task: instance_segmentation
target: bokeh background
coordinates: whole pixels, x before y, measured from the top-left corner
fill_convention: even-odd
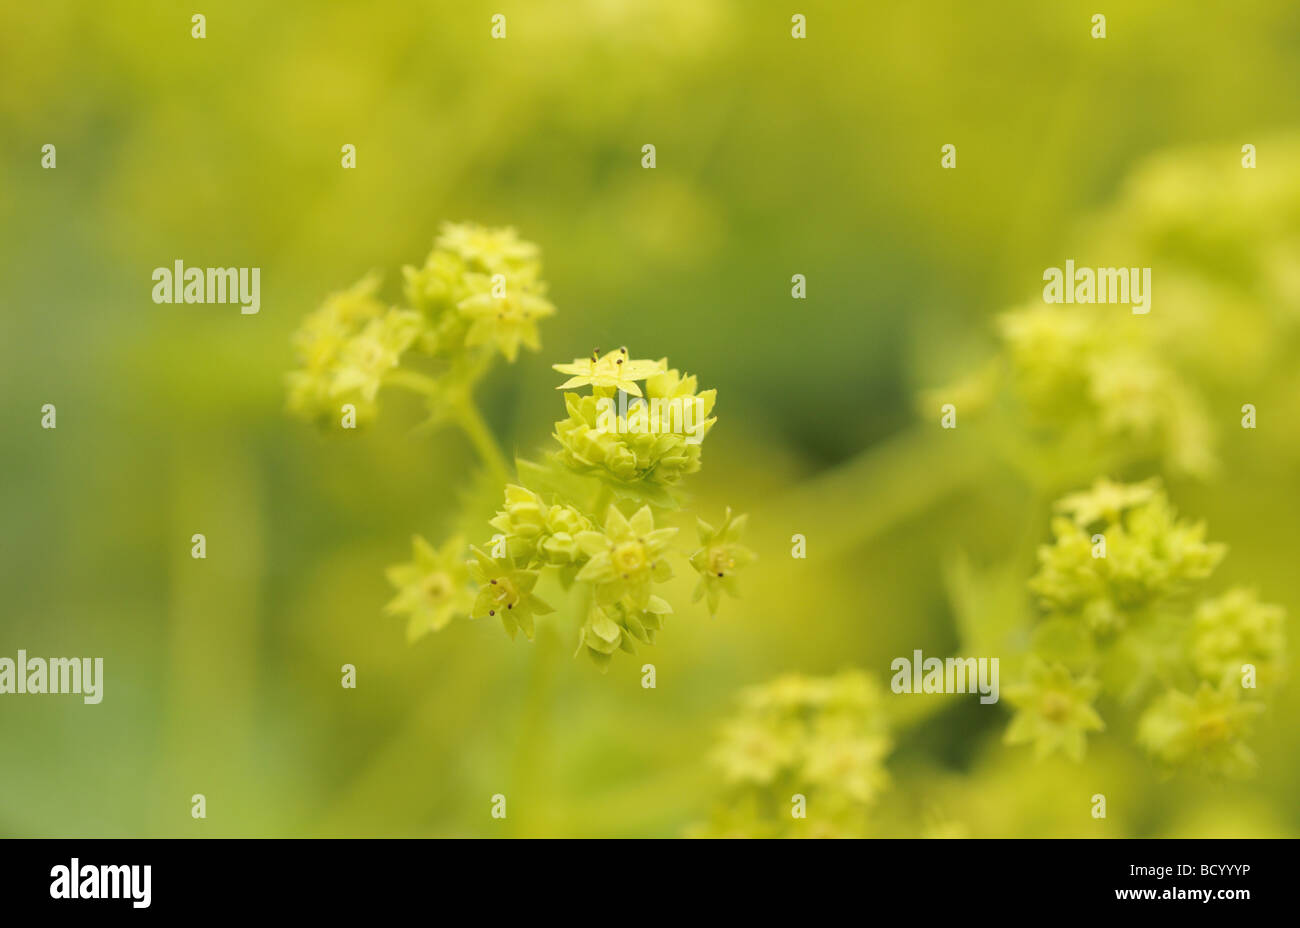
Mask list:
[[[936,0],[886,5],[754,0],[370,2],[47,3],[0,7],[0,652],[105,658],[105,701],[91,708],[72,697],[0,698],[0,833],[13,836],[675,836],[707,817],[723,791],[707,755],[741,688],[789,671],[819,675],[854,666],[886,679],[893,656],[952,653],[961,641],[949,567],[957,555],[1006,574],[1022,600],[1053,494],[1091,481],[1101,471],[1034,480],[973,426],[949,443],[919,396],[998,350],[991,319],[1039,293],[1042,270],[1076,256],[1091,224],[1118,208],[1178,217],[1150,246],[1234,271],[1265,249],[1281,279],[1300,262],[1299,150],[1288,133],[1300,125],[1300,8],[1291,0],[1098,3]],[[699,511],[749,510],[760,564],[717,618],[683,604],[645,658],[619,656],[607,676],[571,657],[577,628],[561,614],[542,624],[537,642],[509,641],[495,625],[463,621],[409,646],[401,621],[384,616],[384,565],[407,558],[411,533],[442,537],[475,462],[456,432],[411,433],[417,414],[395,402],[363,433],[322,434],[284,414],[290,332],[323,297],[377,268],[397,299],[400,265],[422,260],[442,220],[511,224],[540,245],[558,314],[543,325],[543,350],[493,374],[481,398],[496,435],[523,454],[544,446],[561,410],[550,365],[618,344],[689,370],[719,391],[718,421],[691,489]],[[1124,738],[1095,738],[1082,766],[1001,746],[1007,713],[955,700],[929,712],[902,705],[875,834],[922,834],[947,821],[968,835],[1290,835],[1300,834],[1300,692],[1289,688],[1259,720],[1254,779],[1166,778]],[[1195,334],[1201,351],[1218,344],[1216,376],[1202,382],[1224,466],[1208,480],[1167,471],[1159,457],[1125,460],[1114,477],[1165,476],[1176,505],[1231,548],[1220,574],[1287,606],[1295,639],[1295,527],[1300,521],[1296,342],[1270,308]],[[179,258],[193,266],[261,266],[263,309],[152,304],[150,272]],[[1157,186],[1180,151],[1223,172],[1135,202],[1132,177]],[[1080,796],[1108,794],[1110,818],[1097,823]],[[1238,429],[1241,402],[1260,404],[1261,429]],[[1157,263],[1153,315],[1173,313]],[[1259,169],[1244,182],[1239,150],[1258,144]],[[58,430],[39,429],[41,404],[57,404]],[[488,817],[490,795],[510,797],[506,821]],[[640,688],[641,661],[657,664],[658,689]],[[942,144],[958,146],[958,170],[939,170]],[[809,39],[790,39],[791,13],[807,15]],[[208,560],[190,559],[192,533],[207,534]],[[792,533],[808,536],[807,560],[788,557]],[[807,300],[790,299],[791,274],[808,275]],[[1108,38],[1091,39],[1089,17],[1108,13]],[[490,40],[490,16],[507,15],[508,39]],[[208,16],[206,40],[190,38],[191,12]],[[342,144],[357,145],[358,169],[340,169]],[[191,794],[206,794],[208,819],[190,818]],[[358,667],[358,688],[339,687],[341,664]],[[39,168],[43,144],[57,145],[57,170]],[[657,169],[640,168],[642,144],[657,145]],[[1264,299],[1244,284],[1237,304]]]

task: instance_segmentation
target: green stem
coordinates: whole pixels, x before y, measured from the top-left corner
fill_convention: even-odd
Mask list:
[[[603,527],[605,521],[606,511],[610,503],[613,502],[613,492],[610,487],[602,484],[598,492],[593,505],[592,520],[596,526]]]
[[[478,409],[470,400],[466,399],[454,413],[453,418],[473,444],[483,462],[503,484],[509,481],[509,468],[504,454]]]
[[[403,387],[428,396],[433,396],[439,388],[438,382],[433,378],[414,371],[403,369],[396,369],[388,373],[385,377],[385,384]]]

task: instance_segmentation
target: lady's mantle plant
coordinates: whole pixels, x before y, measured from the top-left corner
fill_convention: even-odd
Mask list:
[[[697,836],[744,837],[861,837],[868,827],[870,813],[889,780],[884,764],[893,747],[880,686],[860,671],[846,671],[830,678],[813,678],[790,674],[741,692],[739,713],[726,724],[712,759],[725,778],[729,792],[708,823],[693,830]],[[802,811],[796,806],[801,796],[806,805]]]
[[[1077,760],[1083,758],[1087,737],[1107,727],[1094,702],[1105,697],[1121,716],[1135,713],[1134,738],[1157,760],[1170,767],[1191,767],[1222,774],[1242,774],[1255,764],[1245,741],[1252,717],[1263,709],[1259,694],[1276,686],[1285,649],[1283,609],[1259,602],[1254,591],[1236,587],[1214,597],[1200,591],[1227,552],[1225,546],[1205,541],[1205,525],[1180,519],[1157,481],[1120,485],[1103,479],[1086,492],[1068,495],[1057,503],[1058,516],[1051,522],[1054,541],[1038,550],[1039,569],[1029,583],[1044,613],[1020,682],[1005,693],[1016,712],[1004,739],[1010,744],[1032,744],[1040,756],[1059,750]]]
[[[521,630],[532,639],[535,617],[555,611],[537,591],[544,581],[571,601],[582,621],[577,646],[604,669],[617,651],[652,643],[673,608],[659,593],[679,560],[700,575],[693,600],[706,599],[711,614],[717,612],[722,592],[736,596],[735,574],[755,557],[740,541],[746,518],[727,511],[718,527],[697,519],[699,545],[679,553],[676,548],[683,478],[701,469],[702,442],[714,424],[715,390],[699,391],[697,380],[659,361],[633,359],[625,348],[553,366],[563,375],[565,417],[554,424],[556,447],[539,462],[517,460],[515,479],[509,480],[507,462],[473,401],[473,389],[499,357],[513,363],[521,347],[539,349],[537,321],[554,313],[541,277],[539,249],[510,230],[448,224],[421,268],[404,268],[406,308],[388,308],[378,297],[379,279],[374,275],[331,297],[303,323],[294,339],[301,367],[289,375],[289,408],[304,417],[327,423],[349,404],[360,422],[375,416],[379,392],[394,386],[426,397],[430,423],[462,427],[505,494],[479,546],[456,535],[437,548],[415,536],[412,561],[389,568],[388,578],[397,591],[387,611],[407,617],[410,639],[444,627],[457,616],[498,618],[512,639]]]

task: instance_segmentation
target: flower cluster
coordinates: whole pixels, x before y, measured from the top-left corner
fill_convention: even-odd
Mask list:
[[[570,377],[562,386],[568,418],[556,424],[555,436],[561,447],[542,464],[520,462],[521,482],[506,486],[504,504],[490,523],[497,531],[494,556],[528,570],[552,570],[562,590],[576,587],[583,620],[577,648],[604,669],[618,651],[635,652],[638,645],[651,645],[673,607],[657,592],[673,575],[674,544],[680,529],[664,522],[679,503],[664,487],[700,466],[700,441],[687,444],[682,420],[645,413],[645,403],[664,398],[697,399],[706,416],[713,408],[715,391],[697,392],[696,380],[668,368],[667,361],[635,360],[623,349],[554,367]],[[702,534],[701,547],[687,556],[690,565],[711,583],[726,579],[728,592],[735,593],[733,572],[754,558],[739,540],[745,519],[734,519],[727,510],[725,540]],[[639,398],[638,413],[620,411],[615,405],[627,406],[629,394]],[[693,419],[701,440],[714,418]],[[717,594],[710,595],[710,612],[717,612]],[[586,385],[593,391],[585,395],[571,391]]]
[[[1092,705],[1099,688],[1097,681],[1087,676],[1075,679],[1067,668],[1060,664],[1050,666],[1031,656],[1025,682],[1008,688],[1006,698],[1017,710],[1003,740],[1009,745],[1032,744],[1038,757],[1043,758],[1059,749],[1076,762],[1085,755],[1086,733],[1105,729],[1104,723]]]
[[[699,391],[696,378],[668,368],[666,358],[656,362],[630,360],[624,348],[609,354],[555,366],[555,370],[572,375],[559,389],[590,385],[593,391],[588,395],[565,393],[567,418],[556,423],[554,437],[561,447],[555,456],[566,468],[604,480],[620,496],[639,496],[661,502],[671,499],[669,489],[701,467],[701,445],[717,418],[710,416],[716,400],[716,390]],[[638,382],[645,380],[644,394]]]
[[[1210,772],[1239,776],[1250,772],[1255,764],[1254,755],[1244,742],[1251,718],[1264,708],[1260,703],[1246,701],[1242,696],[1242,688],[1234,680],[1225,680],[1218,687],[1202,681],[1193,695],[1171,689],[1153,703],[1139,720],[1137,739],[1155,757],[1169,766],[1187,765]]]
[[[874,680],[858,671],[847,671],[826,679],[787,675],[741,692],[739,713],[724,725],[713,759],[730,791],[708,824],[695,830],[701,836],[753,837],[819,836],[830,837],[861,836],[866,829],[868,813],[890,781],[884,764],[893,746],[880,688]],[[796,796],[804,797],[806,817],[796,813],[792,805]]]
[[[1225,546],[1205,541],[1204,525],[1179,519],[1158,481],[1122,485],[1103,479],[1087,491],[1060,499],[1052,528],[1055,541],[1038,549],[1039,569],[1029,584],[1044,611],[1021,684],[1008,688],[1008,700],[1017,710],[1004,739],[1008,744],[1032,744],[1040,756],[1060,750],[1075,760],[1083,758],[1086,736],[1106,727],[1092,703],[1109,695],[1120,708],[1146,703],[1136,722],[1138,742],[1158,761],[1234,775],[1249,769],[1252,756],[1243,742],[1250,717],[1260,709],[1254,694],[1276,681],[1285,646],[1282,608],[1260,603],[1252,591],[1235,588],[1217,597],[1206,597],[1198,590],[1225,555]]]
[[[964,380],[926,394],[927,414],[948,401],[972,416],[1002,415],[1004,433],[1018,437],[1010,450],[1031,466],[1036,460],[1045,474],[1063,472],[1063,461],[1083,461],[1095,468],[1135,459],[1165,461],[1173,471],[1207,477],[1216,468],[1210,419],[1201,395],[1165,357],[1152,333],[1134,324],[1146,316],[1116,319],[1115,306],[1063,306],[1034,302],[998,315],[995,328],[1002,348],[998,357]]]
[[[388,307],[379,297],[380,276],[371,273],[349,289],[329,296],[320,308],[306,317],[293,338],[299,367],[288,375],[288,406],[294,414],[323,423],[338,415],[343,404],[352,404],[360,421],[374,417],[378,392],[389,385],[414,390],[426,397],[435,420],[453,415],[497,355],[513,363],[521,346],[538,350],[538,321],[555,313],[546,298],[537,245],[520,240],[513,229],[446,224],[421,268],[404,267],[404,307]]]
[[[1160,606],[1209,576],[1225,554],[1225,546],[1205,542],[1205,525],[1179,520],[1156,481],[1124,486],[1101,479],[1089,492],[1067,495],[1055,507],[1063,514],[1052,521],[1053,544],[1039,548],[1040,571],[1029,583],[1049,615],[1079,616],[1093,631],[1104,633],[1119,630],[1132,618]]]
[[[1217,144],[1157,154],[1134,171],[1117,202],[1089,219],[1070,251],[1097,266],[1152,267],[1155,278],[1150,313],[1135,316],[1118,304],[1048,305],[1039,297],[996,317],[997,353],[968,376],[923,396],[924,416],[935,416],[944,403],[953,403],[964,417],[982,417],[985,434],[1006,443],[1005,456],[1044,481],[1066,474],[1075,477],[1139,466],[1205,478],[1218,468],[1218,437],[1237,424],[1235,417],[1212,411],[1205,397],[1242,394],[1289,417],[1297,409],[1291,373],[1300,343],[1300,274],[1296,274],[1295,243],[1300,237],[1300,182],[1293,172],[1245,170]],[[1275,158],[1295,158],[1300,152],[1295,136],[1268,140]],[[1292,437],[1281,439],[1293,453],[1297,445]]]
[[[647,416],[646,431],[623,435],[628,418],[612,412],[579,429],[573,423],[575,409],[630,393],[646,398],[679,397],[699,398],[706,413],[712,411],[714,390],[698,395],[695,378],[681,376],[664,361],[632,360],[625,349],[556,368],[572,375],[565,388],[591,385],[593,394],[565,393],[570,418],[555,425],[561,448],[541,464],[518,461],[519,481],[506,483],[502,506],[488,523],[496,534],[471,550],[469,572],[477,593],[456,601],[461,616],[499,618],[512,638],[521,630],[532,639],[535,617],[553,610],[534,590],[544,575],[553,576],[556,593],[572,596],[581,620],[577,648],[604,670],[618,651],[635,652],[638,645],[651,645],[673,607],[656,591],[673,576],[673,558],[683,558],[700,576],[696,599],[707,597],[711,614],[717,611],[721,590],[736,595],[735,572],[755,558],[739,540],[746,520],[727,511],[720,530],[700,520],[700,548],[678,554],[672,547],[680,528],[664,523],[680,503],[663,486],[700,467],[700,443],[685,444],[677,420]],[[444,612],[437,611],[437,623],[415,616],[431,609],[418,563],[390,570],[390,579],[402,590],[390,608],[411,612],[412,629],[433,630],[445,624]],[[578,458],[573,447],[622,449]],[[701,439],[715,419],[696,419]],[[628,454],[643,465],[624,466]]]
[[[534,637],[534,617],[555,611],[536,591],[545,582],[567,597],[579,618],[578,648],[604,669],[617,652],[652,643],[673,607],[657,592],[672,577],[675,558],[700,574],[695,600],[707,597],[710,614],[716,614],[722,592],[737,596],[736,572],[755,558],[740,540],[746,518],[727,511],[718,530],[699,519],[700,547],[678,553],[671,548],[680,528],[666,523],[682,505],[677,491],[682,478],[701,469],[702,443],[714,424],[715,390],[700,391],[697,381],[660,361],[632,359],[626,348],[553,366],[568,377],[561,385],[567,417],[554,425],[557,448],[541,463],[516,460],[517,479],[510,480],[508,462],[472,399],[472,389],[498,355],[513,363],[521,347],[539,348],[538,321],[555,311],[546,298],[538,246],[520,239],[512,228],[445,225],[424,265],[404,268],[404,308],[389,308],[378,297],[379,279],[375,274],[331,297],[303,322],[293,339],[300,367],[288,376],[290,409],[305,417],[323,421],[349,403],[358,419],[374,416],[379,390],[391,385],[416,391],[427,399],[431,424],[447,421],[462,428],[481,456],[487,479],[504,488],[504,501],[488,523],[496,533],[475,547],[458,534],[437,549],[416,535],[411,561],[388,568],[387,578],[397,591],[386,611],[405,616],[410,639],[442,629],[456,616],[499,618],[509,635]]]

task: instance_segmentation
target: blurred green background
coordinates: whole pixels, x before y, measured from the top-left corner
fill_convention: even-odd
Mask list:
[[[483,2],[251,2],[88,4],[51,1],[0,8],[0,604],[0,655],[103,656],[106,698],[93,708],[72,697],[0,698],[0,834],[19,836],[674,836],[706,816],[721,790],[706,756],[740,688],[791,670],[816,675],[856,666],[886,679],[893,656],[952,653],[958,639],[943,566],[957,549],[993,563],[1014,539],[1047,540],[1045,497],[968,433],[954,453],[914,399],[993,351],[992,316],[1039,293],[1043,268],[1062,264],[1088,219],[1121,197],[1134,167],[1163,150],[1210,146],[1235,171],[1243,142],[1261,144],[1259,175],[1300,172],[1264,145],[1300,124],[1300,7],[1292,0],[1122,3],[1110,9],[1106,40],[1089,38],[1093,2],[930,0],[890,5],[730,0]],[[684,604],[644,658],[619,657],[607,676],[571,657],[576,627],[557,614],[532,645],[466,620],[408,647],[401,621],[384,616],[384,565],[407,558],[411,533],[442,537],[475,459],[458,433],[411,434],[415,414],[393,402],[366,432],[322,435],[283,413],[290,332],[324,296],[379,268],[396,300],[401,264],[421,261],[442,220],[509,224],[540,245],[557,315],[543,324],[543,350],[493,374],[481,399],[498,437],[524,454],[543,446],[561,409],[550,364],[618,345],[688,370],[719,391],[718,422],[691,490],[702,515],[747,509],[761,562],[717,619]],[[1162,776],[1124,741],[1096,739],[1082,768],[999,745],[1006,714],[956,704],[901,728],[879,833],[920,834],[935,815],[977,835],[1290,835],[1300,834],[1300,696],[1292,687],[1264,715],[1255,738],[1260,773],[1244,783]],[[1300,454],[1277,405],[1254,447],[1224,442],[1224,470],[1211,482],[1169,477],[1174,503],[1231,548],[1221,573],[1288,607],[1293,640],[1300,599],[1293,588]],[[151,270],[180,259],[190,266],[260,266],[263,309],[153,304]],[[1296,411],[1295,355],[1261,391]],[[1272,242],[1295,268],[1300,213],[1291,208]],[[1207,396],[1229,430],[1244,399],[1211,383]],[[1111,795],[1106,822],[1089,819],[1076,794]],[[809,39],[790,39],[791,13],[807,15]],[[58,405],[58,430],[38,427],[43,403]],[[808,299],[790,300],[791,274],[807,274]],[[658,666],[658,689],[640,688],[641,662]],[[190,559],[192,533],[208,536],[208,560]],[[958,170],[939,170],[944,143],[958,146]],[[791,534],[808,536],[808,559],[789,558]],[[496,792],[509,796],[508,820],[487,815]],[[207,39],[190,38],[190,13],[207,15]],[[338,686],[342,663],[358,667],[357,690]],[[490,16],[507,15],[508,39],[490,39]],[[191,794],[207,795],[208,819],[190,818]],[[339,168],[342,144],[357,145],[357,170]],[[45,143],[57,145],[58,169],[40,169]],[[639,167],[644,143],[657,145],[657,169]]]

